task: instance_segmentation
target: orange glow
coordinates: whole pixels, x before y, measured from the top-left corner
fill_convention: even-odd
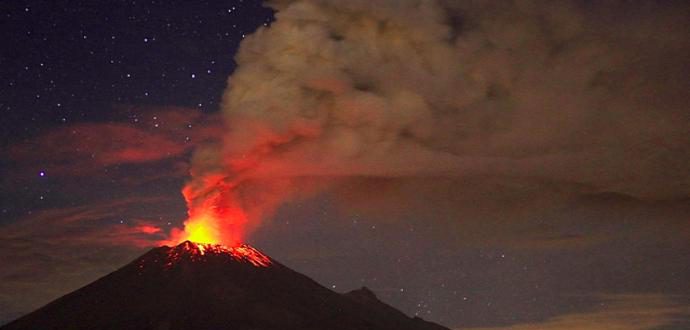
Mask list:
[[[215,189],[213,192],[200,198],[192,187],[188,185],[182,191],[188,206],[188,218],[184,223],[184,229],[173,229],[169,239],[162,242],[162,245],[176,245],[188,241],[205,244],[221,244],[225,246],[239,246],[243,241],[248,220],[245,212],[238,205],[229,191],[220,185],[218,178],[210,177],[206,185]]]
[[[161,243],[164,245],[175,245],[185,241],[190,241],[205,244],[222,244],[228,246],[237,246],[243,242],[244,229],[246,222],[246,215],[238,208],[220,208],[216,207],[210,210],[190,212],[190,217],[185,221],[183,230],[173,229],[169,239]]]
[[[188,182],[182,190],[188,209],[188,216],[183,229],[172,229],[168,240],[161,242],[165,245],[176,245],[187,240],[195,242],[211,244],[221,244],[225,246],[237,246],[245,242],[246,236],[258,227],[262,219],[269,217],[290,192],[291,186],[289,180],[274,179],[270,180],[253,178],[243,175],[249,168],[237,168],[232,160],[227,160],[228,167],[225,171],[196,173],[192,171],[192,180]]]
[[[199,243],[212,244],[219,244],[221,240],[216,226],[217,219],[214,219],[212,215],[207,214],[203,214],[193,218],[188,219],[185,223],[184,236],[179,239],[183,241],[188,240]]]

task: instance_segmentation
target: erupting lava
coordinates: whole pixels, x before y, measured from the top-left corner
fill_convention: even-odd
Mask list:
[[[196,198],[198,193],[189,185],[182,190],[189,209],[188,218],[184,223],[184,230],[173,229],[168,240],[163,241],[161,245],[176,245],[186,241],[207,245],[221,245],[231,247],[240,247],[243,241],[248,219],[246,213],[238,206],[236,202],[228,197],[233,196],[222,190],[200,199]]]
[[[219,221],[211,214],[207,213],[203,213],[194,217],[190,217],[184,224],[184,229],[177,241],[183,241],[188,240],[194,242],[206,244],[216,244],[220,243],[220,236],[216,224]]]
[[[165,266],[172,267],[182,260],[201,261],[210,256],[228,257],[235,261],[246,262],[258,267],[267,267],[272,263],[270,258],[248,245],[242,243],[247,221],[247,214],[235,204],[224,189],[203,197],[200,202],[194,189],[188,185],[182,190],[189,209],[188,213],[189,217],[184,223],[184,230],[173,229],[169,239],[162,242],[162,245],[173,245],[168,254],[168,260]]]

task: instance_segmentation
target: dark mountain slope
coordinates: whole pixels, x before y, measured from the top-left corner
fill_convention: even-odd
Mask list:
[[[185,242],[177,246],[156,248],[122,268],[31,313],[1,328],[3,330],[30,329],[130,329],[180,330],[184,329],[281,330],[295,329],[308,330],[385,330],[443,330],[448,329],[417,318],[411,318],[378,300],[367,288],[342,295],[325,288],[309,278],[286,267],[246,245],[233,248]]]

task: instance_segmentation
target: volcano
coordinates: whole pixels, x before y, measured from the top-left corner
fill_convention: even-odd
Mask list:
[[[1,330],[30,329],[133,329],[168,330],[196,329],[211,330],[227,329],[232,330],[286,330],[290,329],[311,330],[407,330],[449,330],[445,327],[417,318],[411,318],[380,301],[367,287],[344,294],[329,290],[311,279],[288,268],[249,245],[230,247],[186,241],[176,246],[154,248],[132,262],[84,287],[66,295],[31,313],[4,326]]]

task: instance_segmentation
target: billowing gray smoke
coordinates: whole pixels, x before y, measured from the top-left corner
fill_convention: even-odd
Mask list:
[[[690,21],[687,8],[658,7],[651,2],[609,2],[605,5],[580,1],[496,1],[352,0],[348,1],[306,0],[271,2],[276,11],[276,22],[245,39],[237,56],[238,69],[229,79],[222,106],[228,129],[221,146],[200,152],[195,159],[192,200],[203,199],[218,187],[208,184],[208,176],[220,177],[242,204],[258,205],[253,196],[278,203],[289,187],[306,177],[340,178],[373,177],[399,178],[480,176],[567,184],[588,192],[614,192],[655,199],[687,196],[690,191],[690,119],[687,94],[690,89]],[[281,189],[261,187],[282,178]]]

